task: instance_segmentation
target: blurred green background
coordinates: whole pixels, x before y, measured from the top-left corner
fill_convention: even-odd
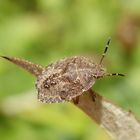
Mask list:
[[[0,55],[14,56],[26,59],[39,64],[46,65],[59,59],[62,58],[75,55],[83,55],[88,56],[98,61],[103,51],[105,45],[109,36],[112,36],[112,41],[107,56],[104,61],[104,64],[107,68],[109,72],[118,72],[126,74],[126,77],[110,77],[97,81],[93,88],[95,90],[103,96],[111,100],[120,106],[128,110],[131,110],[140,119],[140,36],[140,0],[134,0],[133,1],[127,0],[124,1],[120,0],[67,0],[0,0]],[[26,72],[20,69],[16,66],[2,59],[0,61],[0,140],[7,140],[81,140],[110,140],[109,136],[97,125],[93,122],[82,112],[71,104],[70,103],[58,104],[42,104],[37,101],[37,92],[34,85],[36,79]]]

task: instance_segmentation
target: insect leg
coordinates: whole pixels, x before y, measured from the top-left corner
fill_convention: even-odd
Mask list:
[[[79,102],[79,96],[76,97],[72,99],[74,100],[72,100],[74,104],[78,104]]]
[[[89,92],[92,98],[93,102],[95,102],[96,96],[95,92],[91,89],[90,89],[86,92]]]

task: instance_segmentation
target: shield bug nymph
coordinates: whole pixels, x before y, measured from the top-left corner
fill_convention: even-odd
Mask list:
[[[106,70],[103,66],[102,63],[108,49],[110,42],[110,38],[109,38],[101,58],[100,62],[98,63],[93,62],[87,58],[82,56],[75,56],[63,59],[62,59],[51,64],[46,67],[43,67],[39,65],[37,65],[25,60],[13,57],[9,57],[3,56],[2,57],[18,65],[37,77],[36,86],[36,87],[38,91],[38,97],[39,101],[47,103],[53,103],[66,101],[70,101],[75,98],[87,91],[91,89],[97,79],[102,78],[106,76],[116,76],[114,75],[123,76],[125,75],[117,73],[113,73],[111,74],[106,72]]]

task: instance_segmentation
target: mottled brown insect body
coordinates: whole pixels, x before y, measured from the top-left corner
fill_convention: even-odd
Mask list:
[[[110,41],[110,38],[107,43],[103,54],[101,58],[100,63],[95,63],[91,61],[87,58],[86,57],[78,56],[62,59],[46,67],[43,67],[39,65],[31,63],[31,62],[21,59],[13,57],[1,56],[2,57],[23,68],[32,74],[37,77],[36,87],[38,91],[38,97],[39,101],[47,103],[57,103],[65,101],[70,101],[76,97],[77,97],[86,91],[90,91],[96,80],[103,77],[108,76],[116,75],[123,76],[123,74],[114,73],[110,74],[111,73],[106,73],[106,69],[102,67],[102,62],[105,55],[107,51]]]
[[[97,75],[96,69],[97,65],[96,65],[87,58],[83,57],[73,57],[64,59],[58,61],[55,63],[50,65],[44,69],[42,73],[38,78],[36,85],[36,86],[38,90],[38,99],[43,102],[50,103],[57,102],[70,101],[71,99],[80,95],[85,91],[86,91],[91,88],[93,84],[94,84],[96,79],[95,78]],[[100,74],[101,77],[104,73],[103,70]]]

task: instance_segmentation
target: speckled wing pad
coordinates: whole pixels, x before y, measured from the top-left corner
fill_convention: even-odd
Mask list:
[[[38,97],[39,101],[47,103],[54,103],[58,102],[58,103],[66,101],[69,101],[76,97],[80,95],[84,92],[91,88],[95,81],[95,79],[93,76],[95,65],[94,63],[90,62],[90,60],[84,57],[70,57],[72,58],[68,58],[60,60],[53,64],[51,64],[44,69],[42,73],[38,78],[36,83],[36,87],[38,91]]]

